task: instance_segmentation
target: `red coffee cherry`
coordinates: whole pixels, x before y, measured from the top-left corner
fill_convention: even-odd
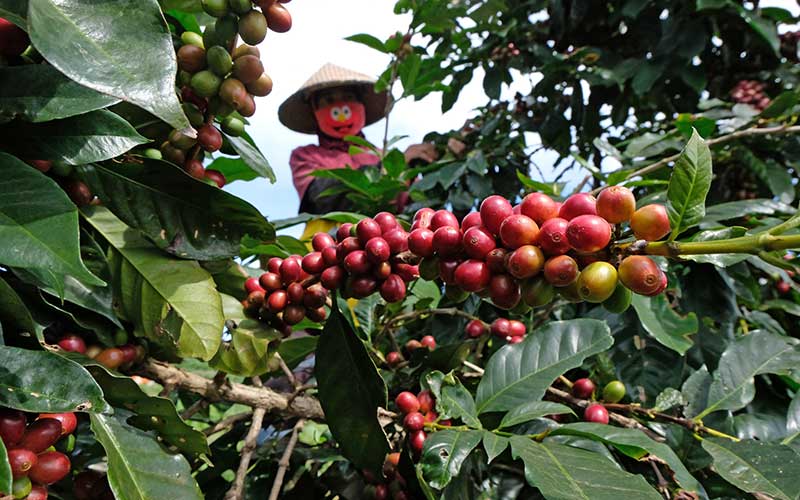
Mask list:
[[[71,352],[77,352],[85,355],[86,350],[86,346],[85,342],[81,337],[74,335],[67,335],[60,340],[58,344],[64,351]]]
[[[253,292],[258,290],[265,291],[265,289],[259,284],[259,279],[250,277],[245,282],[245,289],[248,293]]]
[[[26,162],[41,172],[46,173],[52,168],[53,162],[49,160],[26,160]],[[2,22],[0,20],[0,25]]]
[[[498,234],[502,223],[507,217],[513,214],[513,208],[509,201],[498,195],[492,195],[483,200],[480,207],[480,213],[481,219],[485,227],[493,234]]]
[[[318,307],[320,308],[310,309],[307,308],[305,313],[308,318],[312,321],[319,323],[323,322],[327,316],[327,312],[324,307]],[[292,332],[288,332],[287,335],[291,333]]]
[[[593,394],[596,389],[596,386],[592,380],[588,378],[582,378],[577,380],[573,384],[572,389],[572,393],[575,397],[583,399],[588,399],[592,398]]]
[[[435,408],[435,399],[431,392],[427,390],[424,390],[417,394],[420,407],[419,411],[423,413],[427,413],[431,411]]]
[[[374,219],[367,217],[358,222],[356,226],[356,234],[360,243],[364,246],[370,239],[382,236],[382,231],[380,226]]]
[[[203,149],[209,152],[213,152],[217,151],[221,148],[223,141],[222,135],[218,129],[211,124],[205,124],[197,130],[197,140]]]
[[[473,259],[484,259],[488,253],[495,249],[496,245],[494,236],[487,230],[481,226],[472,226],[464,232],[462,240],[462,245],[466,254]]]
[[[516,278],[521,279],[535,276],[540,272],[544,264],[544,256],[542,252],[538,247],[531,245],[526,245],[517,249],[510,254],[506,263],[506,267],[509,273]]]
[[[592,404],[587,407],[584,412],[584,421],[602,424],[608,424],[609,420],[608,410],[601,404]]]
[[[558,217],[559,207],[557,203],[551,198],[545,194],[541,193],[529,193],[522,201],[520,205],[520,213],[532,219],[540,226],[546,221],[553,218]]]
[[[489,283],[491,276],[489,269],[485,262],[474,259],[470,259],[458,265],[455,271],[454,276],[455,284],[464,290],[470,292],[476,292],[484,289]]]
[[[574,218],[569,222],[566,233],[570,245],[579,252],[589,253],[601,250],[607,246],[611,238],[611,227],[605,219],[595,215],[581,215]]]
[[[12,475],[14,479],[15,479],[27,476],[31,468],[37,464],[37,455],[28,449],[18,448],[8,450],[7,455],[8,461],[11,467]]]
[[[599,261],[590,264],[582,270],[577,280],[577,286],[580,297],[584,300],[591,303],[600,303],[611,297],[616,287],[618,279],[618,274],[616,269],[611,263]]]
[[[559,217],[569,221],[581,215],[596,215],[596,200],[591,194],[585,193],[577,193],[566,199],[559,210]]]
[[[24,30],[4,18],[0,18],[0,55],[7,58],[16,57],[22,54],[26,49],[30,43],[28,35]]]
[[[312,241],[312,246],[315,251],[322,252],[326,248],[335,246],[335,242],[333,237],[329,234],[324,232],[318,232],[313,236]]]
[[[791,290],[791,286],[789,283],[782,280],[778,280],[775,285],[776,290],[782,295],[784,295],[790,292]]]
[[[344,281],[345,275],[344,269],[338,266],[331,266],[323,271],[320,277],[321,284],[328,290],[335,290],[341,287]]]
[[[455,272],[457,268],[460,263],[458,260],[453,260],[443,259],[438,261],[439,272],[439,276],[445,284],[455,284]]]
[[[368,273],[371,268],[366,252],[362,250],[356,250],[346,255],[343,262],[345,269],[350,273],[356,275],[362,275]]]
[[[424,417],[421,413],[416,411],[407,414],[403,420],[403,425],[406,430],[411,431],[418,431],[423,429],[425,424]]]
[[[321,252],[315,251],[307,254],[303,257],[301,265],[302,269],[306,272],[310,274],[317,274],[321,272],[325,267],[325,263],[322,256]]]
[[[479,212],[471,212],[462,219],[461,226],[462,231],[466,232],[469,228],[477,226],[482,226],[482,220]]]
[[[226,183],[226,179],[222,173],[216,170],[211,169],[207,169],[203,174],[204,178],[215,183],[218,188],[223,188]]]
[[[457,229],[460,227],[458,220],[452,212],[445,210],[437,210],[431,218],[430,229],[434,232],[443,227],[449,227]]]
[[[48,496],[48,491],[45,486],[36,484],[37,485],[33,485],[31,491],[25,499],[26,500],[47,500]]]
[[[635,211],[630,220],[630,226],[633,231],[636,238],[648,241],[656,241],[669,234],[671,229],[668,215],[664,206],[655,204],[649,204]]]
[[[114,370],[120,367],[125,361],[125,354],[118,348],[112,347],[103,350],[93,359],[105,367],[111,370]]]
[[[613,225],[629,221],[636,209],[636,200],[631,190],[622,186],[612,186],[602,190],[598,196],[596,204],[596,210],[598,215]]]
[[[27,420],[23,412],[10,409],[0,409],[0,440],[2,440],[6,448],[10,448],[18,443],[24,436],[27,424]]]
[[[404,360],[403,359],[400,353],[396,351],[392,351],[386,354],[386,360],[387,364],[391,367],[395,367]]]
[[[183,169],[187,174],[196,179],[204,180],[206,172],[202,162],[196,159],[188,159],[183,165]]]
[[[351,230],[354,224],[350,223],[343,223],[338,229],[336,234],[337,236],[337,241],[340,242],[347,238],[351,236]]]
[[[521,291],[518,283],[510,276],[506,274],[496,274],[491,277],[488,288],[490,300],[498,307],[508,310],[513,308],[519,303],[521,296]]]
[[[321,252],[324,262],[326,266],[330,266],[338,264],[339,260],[337,256],[337,246],[330,246],[325,248]]]
[[[87,185],[81,181],[75,180],[70,180],[64,188],[66,193],[76,206],[81,207],[88,205],[91,203],[94,197]]]
[[[409,354],[422,347],[422,343],[415,339],[412,339],[407,342],[404,347]]]
[[[390,249],[390,253],[395,255],[403,252],[409,250],[408,240],[409,234],[399,227],[383,233],[383,238],[387,243]]]
[[[349,254],[357,250],[363,249],[357,237],[349,237],[340,242],[337,246],[337,259],[341,262],[343,262],[345,257]]]
[[[269,311],[276,314],[283,311],[286,307],[288,303],[288,295],[286,291],[282,290],[277,290],[270,295],[267,300],[267,306]]]
[[[388,262],[380,262],[373,266],[372,274],[376,279],[380,280],[384,280],[389,277],[392,272],[392,265]]]
[[[418,400],[416,396],[412,393],[408,391],[403,391],[396,396],[395,403],[398,408],[402,413],[407,414],[419,411],[420,405]]]
[[[433,209],[425,207],[421,209],[416,212],[412,222],[412,231],[419,228],[426,229],[430,229],[431,224],[431,220],[435,212]]]
[[[549,259],[545,262],[544,269],[544,276],[547,281],[553,285],[559,287],[566,286],[574,282],[577,278],[579,271],[577,262],[572,257],[565,255],[560,255]]]
[[[381,237],[373,237],[365,243],[364,250],[368,260],[373,263],[387,262],[391,254],[391,251],[388,243]]]
[[[492,273],[503,273],[506,271],[505,267],[508,254],[507,250],[501,247],[492,250],[486,255],[485,260],[489,268]]]
[[[286,290],[289,303],[296,304],[302,304],[305,293],[305,288],[299,283],[295,282],[288,285]]]
[[[276,274],[280,274],[280,267],[284,259],[277,257],[273,257],[268,260],[267,269],[268,271]]]
[[[626,257],[619,266],[618,273],[619,279],[623,285],[635,293],[642,295],[652,295],[657,293],[661,286],[663,273],[655,262],[647,256],[634,255]]]
[[[435,230],[434,232],[432,244],[434,252],[442,256],[448,257],[457,255],[462,249],[462,235],[460,229],[450,226],[446,226]]]
[[[494,320],[490,326],[490,330],[493,335],[504,338],[510,335],[510,320],[503,318],[498,318]]]
[[[363,276],[352,279],[350,287],[355,298],[364,298],[375,292],[378,287],[378,284],[376,280],[368,276]]]
[[[538,234],[537,244],[546,255],[559,255],[567,253],[571,248],[566,233],[569,222],[565,219],[557,217],[548,220],[543,223]]]
[[[403,279],[398,274],[392,274],[380,285],[380,295],[386,302],[391,303],[402,301],[405,297],[406,293],[406,285]]]
[[[77,426],[77,419],[75,413],[65,413],[49,414],[45,413],[39,415],[39,419],[51,418],[57,420],[61,423],[62,429],[62,435],[72,434],[75,430]]]
[[[515,249],[525,245],[531,245],[535,243],[539,232],[538,225],[530,218],[524,215],[514,215],[512,214],[501,223],[500,230],[500,236],[501,240],[506,248]]]
[[[436,342],[434,337],[430,335],[425,335],[427,336],[423,336],[420,340],[420,344],[424,347],[428,348],[430,350],[434,350],[436,347]]]
[[[509,335],[512,337],[523,337],[526,335],[527,331],[525,324],[520,321],[516,320],[509,320]]]
[[[43,418],[36,421],[29,425],[23,437],[19,442],[17,447],[27,449],[35,453],[40,453],[54,444],[59,440],[62,435],[62,425],[60,421],[52,418]]]
[[[419,267],[420,266],[403,263],[396,263],[394,266],[394,272],[402,278],[404,282],[408,283],[414,280],[420,276]]]
[[[408,243],[409,250],[416,255],[423,257],[430,257],[434,254],[433,243],[434,233],[428,229],[420,228],[414,230],[409,234]]]
[[[328,295],[327,291],[321,284],[314,284],[305,289],[303,297],[303,303],[307,308],[315,309],[324,305]]]
[[[278,290],[282,288],[281,278],[278,273],[272,272],[268,272],[263,274],[259,278],[259,283],[262,288],[268,292],[272,292]]]
[[[410,433],[408,437],[410,446],[414,452],[418,454],[422,452],[425,440],[427,436],[423,430],[419,430]]]
[[[286,324],[291,326],[300,323],[305,317],[305,309],[303,306],[292,304],[286,307],[283,312],[283,320]]]
[[[51,484],[60,481],[69,473],[71,465],[68,457],[62,453],[55,451],[51,451],[42,453],[38,456],[38,462],[29,470],[29,477],[33,482],[41,484]]]
[[[381,227],[382,233],[386,233],[394,229],[399,228],[399,224],[397,220],[393,214],[384,211],[377,214],[373,218],[378,224]]]
[[[465,328],[465,333],[467,337],[472,338],[478,338],[487,333],[487,329],[486,324],[479,320],[472,320],[468,322]]]
[[[287,258],[280,264],[280,273],[281,281],[285,284],[300,280],[302,269],[301,263],[297,259]]]

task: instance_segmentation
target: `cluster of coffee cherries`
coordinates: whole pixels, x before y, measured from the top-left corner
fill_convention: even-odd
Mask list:
[[[613,380],[604,387],[602,393],[602,401],[606,403],[613,404],[617,403],[623,399],[626,392],[625,386],[620,380]],[[585,408],[583,417],[585,421],[595,423],[606,424],[610,421],[608,411],[604,405],[600,403],[591,403]],[[577,380],[573,383],[571,392],[575,397],[583,399],[594,399],[596,390],[596,385],[590,378],[582,378]]]
[[[285,32],[291,28],[291,16],[282,3],[275,0],[259,0],[257,10],[251,0],[202,0],[202,6],[206,13],[216,18],[215,22],[206,26],[202,35],[187,30],[181,34],[177,57],[179,72],[177,77],[184,112],[197,133],[196,138],[176,129],[170,133],[167,141],[162,143],[159,150],[146,149],[144,155],[153,158],[163,158],[182,167],[190,175],[221,187],[227,182],[220,171],[204,169],[203,162],[204,153],[213,153],[223,148],[224,140],[219,128],[227,134],[236,137],[244,133],[244,118],[253,116],[256,110],[255,97],[264,97],[272,91],[273,80],[266,74],[256,45],[264,40],[268,31]],[[236,46],[237,35],[245,44]]]
[[[74,177],[74,167],[64,162],[58,161],[30,159],[25,162],[41,172],[52,176],[61,186],[69,197],[76,205],[80,207],[92,204],[99,204],[99,199],[95,197],[88,186],[80,180]]]
[[[430,391],[424,390],[415,395],[409,391],[404,391],[398,394],[395,399],[395,405],[398,411],[403,415],[402,426],[407,432],[408,443],[412,451],[418,456],[422,451],[424,442],[427,437],[425,430],[426,424],[437,423],[441,425],[448,426],[452,423],[448,420],[439,421],[439,416],[435,409],[435,399]]]
[[[769,106],[771,102],[769,97],[764,91],[767,85],[763,82],[752,80],[740,80],[734,87],[730,93],[732,99],[736,102],[744,104],[748,104],[759,110],[763,110]]]
[[[505,45],[497,46],[493,48],[490,54],[490,59],[494,61],[505,61],[511,59],[512,57],[520,55],[520,50],[516,46],[514,42],[510,42]]]
[[[468,338],[478,338],[489,333],[505,340],[509,343],[515,344],[523,341],[527,333],[527,328],[523,322],[516,320],[511,320],[504,318],[497,318],[489,325],[478,319],[474,319],[468,322],[465,327],[465,336]]]
[[[125,342],[121,342],[118,347],[105,347],[95,344],[87,346],[85,340],[80,336],[73,334],[66,334],[58,340],[57,344],[63,351],[79,353],[93,359],[106,368],[114,370],[129,367],[144,360],[146,353],[144,347]]]
[[[5,446],[13,478],[12,491],[3,493],[12,495],[15,499],[44,500],[48,497],[48,486],[61,480],[69,474],[71,466],[70,460],[65,454],[55,450],[54,445],[64,437],[73,434],[78,423],[74,413],[27,415],[23,412],[11,409],[0,409],[0,438]]]
[[[416,351],[418,349],[423,348],[433,351],[436,347],[436,339],[431,335],[425,335],[420,340],[412,339],[407,342],[404,346],[406,353],[410,356],[412,352]],[[386,356],[386,362],[390,367],[395,368],[405,361],[403,355],[397,351],[389,351]]]
[[[383,478],[378,478],[368,470],[363,471],[364,480],[367,484],[364,490],[363,498],[370,500],[406,500],[412,497],[405,490],[407,484],[405,479],[399,471],[398,468],[401,456],[399,452],[388,453],[385,459],[382,470]]]

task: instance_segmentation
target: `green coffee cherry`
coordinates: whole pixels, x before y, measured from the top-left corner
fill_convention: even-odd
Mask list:
[[[210,113],[221,118],[231,114],[235,110],[232,106],[224,101],[218,97],[214,97],[209,100],[209,104],[208,108]]]
[[[578,288],[578,280],[577,280],[567,286],[558,288],[558,293],[566,300],[573,303],[578,303],[584,300],[579,293]]]
[[[62,161],[57,160],[53,162],[50,172],[57,176],[65,177],[69,176],[72,172],[74,167]]]
[[[228,12],[228,4],[227,0],[201,0],[202,7],[206,13],[212,16],[216,17],[220,17],[225,16]]]
[[[178,81],[180,85],[181,86],[185,86],[190,85],[192,74],[188,72],[183,70],[179,70],[178,77]]]
[[[227,134],[231,136],[237,137],[243,135],[245,131],[245,125],[243,121],[233,116],[227,116],[222,122],[222,130]]]
[[[238,33],[238,21],[236,16],[230,15],[229,16],[221,17],[215,22],[215,33],[217,38],[220,43],[214,44],[217,45],[228,46]]]
[[[181,34],[181,40],[183,44],[189,45],[193,45],[204,49],[205,47],[202,36],[196,32],[186,31]]]
[[[218,76],[211,71],[207,70],[203,70],[192,76],[191,83],[191,88],[199,95],[203,97],[211,97],[217,94],[222,81]]]
[[[148,148],[142,151],[142,156],[152,159],[157,160],[161,160],[163,157],[162,153],[157,149],[153,148]]]
[[[617,272],[615,267],[611,263],[599,261],[590,264],[582,270],[578,278],[577,283],[578,293],[583,300],[593,303],[599,303],[604,301],[609,298],[613,294],[617,284]]]
[[[273,84],[271,77],[264,72],[257,80],[246,85],[247,90],[251,95],[262,97],[267,95],[272,92]]]
[[[176,129],[171,132],[168,139],[171,145],[181,150],[187,150],[193,146],[196,142],[196,140],[184,134],[180,131]],[[117,345],[123,344],[126,342],[118,342]]]
[[[244,55],[253,55],[260,58],[260,50],[256,47],[245,44],[237,46],[233,51],[232,57],[235,59]]]
[[[238,14],[245,14],[253,9],[252,0],[229,0],[229,6],[232,11]]]
[[[606,385],[603,390],[603,401],[610,403],[616,403],[622,400],[626,394],[626,390],[625,386],[622,382],[618,380],[614,380]]]
[[[183,111],[189,120],[192,126],[197,127],[202,125],[205,121],[204,115],[197,106],[191,103],[183,103],[182,106]]]
[[[522,294],[522,301],[526,304],[534,308],[550,303],[553,299],[555,295],[555,288],[542,277],[529,279],[524,282],[521,292]]]
[[[224,76],[231,72],[233,65],[233,61],[230,55],[226,49],[220,46],[213,46],[207,51],[206,55],[208,66],[213,72],[220,76]]]
[[[238,24],[238,31],[240,36],[244,42],[250,45],[256,45],[265,39],[267,32],[267,21],[265,16],[260,11],[252,10],[240,17]]]
[[[213,24],[208,24],[205,28],[202,36],[204,47],[212,47],[212,46],[224,44],[217,35],[215,27]]]
[[[15,499],[23,499],[29,495],[32,489],[32,484],[29,478],[25,476],[13,480],[12,485],[12,494]]]
[[[627,310],[631,303],[632,297],[632,292],[628,289],[620,282],[618,282],[614,291],[609,298],[602,302],[603,307],[610,312],[620,314]]]

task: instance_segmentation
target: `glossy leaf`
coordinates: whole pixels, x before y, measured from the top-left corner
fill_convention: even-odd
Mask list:
[[[710,150],[695,130],[676,163],[671,176],[667,192],[667,210],[672,230],[670,240],[674,239],[685,230],[701,221],[705,214],[705,200],[711,184],[712,167]]]
[[[28,5],[28,0],[2,0],[0,3],[0,16],[23,28],[23,30],[26,26],[26,21]]]
[[[714,458],[714,470],[732,484],[749,493],[757,493],[781,500],[796,500],[800,495],[800,477],[797,473],[800,468],[800,455],[787,446],[750,440],[735,442],[725,439],[710,438],[702,440],[702,446]]]
[[[510,410],[503,418],[498,428],[505,428],[510,427],[549,415],[568,414],[575,414],[570,408],[562,404],[545,401],[532,401],[520,405]]]
[[[275,239],[274,229],[255,207],[234,195],[194,179],[172,164],[157,160],[142,159],[134,163],[117,163],[106,165],[87,165],[79,168],[79,172],[91,189],[115,215],[131,227],[141,230],[157,247],[182,258],[209,260],[238,256],[240,239],[247,235],[269,243]]]
[[[0,68],[0,117],[4,120],[17,117],[32,122],[43,122],[65,118],[104,108],[115,104],[119,99],[99,93],[72,81],[54,67],[44,64],[11,66]]]
[[[31,41],[47,61],[75,82],[98,91],[132,103],[150,112],[176,128],[183,129],[190,125],[181,108],[174,88],[177,65],[171,35],[156,0],[122,0],[111,3],[99,3],[87,0],[38,0],[30,4],[28,15]]]
[[[235,181],[250,181],[259,178],[259,175],[252,169],[240,158],[232,158],[219,156],[205,167],[211,170],[216,170],[222,173],[226,180],[226,186]]]
[[[121,258],[112,261],[112,272],[119,287],[118,292],[121,307],[127,317],[149,338],[175,344],[180,355],[208,360],[217,352],[221,339],[224,320],[220,296],[210,275],[194,261],[183,261],[168,257],[140,237],[105,208],[98,207],[87,212],[86,219],[114,248]],[[165,330],[174,333],[168,338],[164,337]]]
[[[3,189],[0,193],[0,242],[0,263],[7,266],[40,270],[40,274],[48,277],[47,282],[56,288],[63,288],[62,276],[68,274],[87,284],[104,285],[103,281],[91,274],[80,259],[77,212],[74,205],[54,181],[16,158],[0,152],[0,165],[4,173]],[[32,191],[38,194],[34,197],[29,195]]]
[[[509,438],[498,435],[490,431],[483,431],[483,445],[487,455],[488,462],[490,463],[508,447],[509,443]]]
[[[274,172],[269,163],[258,148],[249,142],[243,137],[234,137],[225,135],[235,151],[239,154],[242,161],[259,176],[267,178],[272,183],[276,183],[276,178]]]
[[[78,364],[50,352],[29,350],[6,346],[0,346],[0,406],[18,409],[23,411],[56,413],[80,411],[91,412],[104,412],[109,407],[103,398],[103,392],[88,372]]]
[[[6,448],[2,440],[0,440],[0,494],[12,491],[12,482],[13,480],[11,467],[9,463]]]
[[[192,475],[189,464],[182,455],[169,453],[163,449],[154,437],[125,423],[119,417],[94,414],[91,419],[91,428],[95,436],[105,450],[108,457],[108,479],[115,497],[120,500],[145,500],[155,498],[167,498],[191,500],[204,498]]]
[[[610,461],[596,453],[551,442],[539,443],[524,437],[511,437],[512,456],[523,461],[525,468],[525,477],[529,484],[538,488],[546,500],[572,500],[576,499],[595,500],[617,500],[624,498],[647,500],[658,500],[663,497],[647,483],[641,475],[633,475],[622,470]]]
[[[318,382],[319,398],[332,434],[341,447],[342,454],[352,461],[356,467],[369,469],[377,473],[381,470],[384,458],[389,451],[389,444],[377,417],[378,407],[387,407],[387,389],[363,343],[357,336],[338,308],[334,306],[319,339],[316,353],[315,374]]]
[[[520,343],[503,347],[492,356],[486,366],[484,375],[478,387],[476,400],[478,413],[493,411],[509,410],[527,402],[540,399],[553,380],[568,370],[581,365],[583,360],[610,347],[613,343],[608,326],[601,321],[586,319],[551,322]]]
[[[480,443],[483,436],[482,431],[472,430],[452,430],[446,429],[430,434],[425,441],[419,465],[425,480],[432,488],[443,489],[453,477],[457,476],[464,461],[475,447]]]
[[[254,376],[266,373],[269,369],[268,362],[274,349],[274,341],[283,337],[280,332],[255,319],[245,318],[241,303],[233,297],[226,295],[221,295],[226,324],[230,325],[228,329],[232,339],[221,344],[217,353],[208,364],[213,368],[230,374],[244,376]]]
[[[704,365],[688,377],[681,388],[681,392],[686,402],[686,407],[683,412],[687,417],[691,418],[697,415],[707,406],[709,390],[712,382],[712,377],[705,365]]]
[[[54,160],[76,165],[113,158],[122,154],[136,146],[149,141],[137,133],[130,124],[119,116],[107,110],[98,110],[88,113],[43,123],[11,122],[0,127],[2,134],[0,141],[8,151],[24,158]]]
[[[278,352],[288,367],[292,369],[302,362],[307,356],[315,351],[318,341],[318,337],[308,336],[291,339],[288,339],[281,342],[278,348]]]
[[[651,297],[633,294],[631,303],[636,311],[643,328],[663,345],[683,355],[693,344],[689,336],[697,332],[698,328],[697,316],[692,312],[683,317],[671,307],[665,295],[661,294]]]
[[[459,418],[467,425],[474,428],[481,428],[482,426],[477,417],[475,406],[475,401],[470,393],[452,373],[445,375],[441,375],[440,372],[434,372],[428,375],[429,379],[433,379],[440,380],[434,393],[436,397],[436,409],[442,419],[453,418]]]
[[[719,365],[713,376],[713,381],[709,389],[708,405],[696,418],[701,418],[710,413],[721,410],[736,410],[742,408],[751,402],[755,395],[754,377],[759,374],[768,373],[786,373],[800,365],[800,340],[772,333],[757,331],[731,342],[720,358]]]
[[[43,327],[37,324],[23,300],[17,293],[4,279],[0,278],[0,323],[4,329],[3,335],[6,335],[6,341],[19,335],[34,336],[38,337],[40,341],[43,341]]]

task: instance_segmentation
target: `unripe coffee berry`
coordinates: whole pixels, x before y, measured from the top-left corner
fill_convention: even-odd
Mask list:
[[[506,268],[510,274],[516,278],[521,279],[535,276],[541,271],[544,265],[544,256],[542,252],[538,247],[531,245],[525,245],[513,251],[508,257],[506,264]]]
[[[626,391],[625,385],[619,380],[615,380],[610,382],[604,387],[603,392],[603,400],[609,403],[617,403],[623,399],[625,395]]]
[[[403,391],[396,396],[395,403],[399,411],[405,414],[408,414],[414,412],[418,412],[420,407],[419,402],[416,396],[412,393],[408,391]]]
[[[219,76],[222,77],[226,76],[231,70],[233,66],[233,61],[230,55],[226,49],[218,45],[209,48],[206,54],[206,60],[210,70]]]
[[[661,279],[662,273],[658,266],[653,260],[646,256],[635,255],[626,257],[620,264],[618,271],[619,280],[628,288],[635,293],[642,295],[651,295],[657,292],[661,286]]]
[[[569,285],[576,280],[579,273],[578,264],[572,257],[565,255],[560,255],[546,260],[544,267],[544,276],[546,280],[554,286],[560,287]]]
[[[233,66],[233,75],[244,84],[252,83],[259,79],[264,72],[264,67],[260,60],[256,56],[250,55],[245,55],[235,59]]]
[[[273,81],[269,75],[263,72],[255,81],[246,83],[247,91],[251,94],[258,97],[263,97],[268,95],[272,92],[273,86]]]
[[[602,190],[598,196],[596,204],[597,214],[613,225],[629,221],[636,209],[636,200],[631,190],[622,186],[612,186]]]
[[[630,226],[636,238],[648,241],[656,241],[664,237],[669,234],[671,229],[668,215],[663,205],[651,204],[643,207],[635,211],[630,220]]]
[[[184,45],[178,49],[177,56],[178,67],[183,70],[190,73],[196,73],[206,68],[207,63],[205,50],[194,45]]]
[[[609,244],[611,237],[611,227],[605,219],[595,215],[581,215],[574,218],[569,222],[566,233],[570,246],[579,252],[587,253],[596,252],[603,249]]]
[[[251,10],[239,18],[238,27],[238,31],[240,36],[244,42],[250,45],[257,45],[265,39],[267,32],[267,20],[263,14],[256,10]]]
[[[575,397],[583,399],[589,399],[593,396],[596,386],[592,380],[587,378],[582,378],[577,380],[573,384],[572,389],[572,393]]]
[[[197,95],[208,98],[214,96],[218,93],[220,86],[222,82],[221,78],[211,71],[207,70],[202,70],[193,75],[190,83],[191,87]]]
[[[599,303],[604,301],[609,298],[613,294],[617,284],[618,274],[613,265],[607,262],[598,261],[590,264],[581,271],[577,281],[578,293],[583,300],[593,303]]]

